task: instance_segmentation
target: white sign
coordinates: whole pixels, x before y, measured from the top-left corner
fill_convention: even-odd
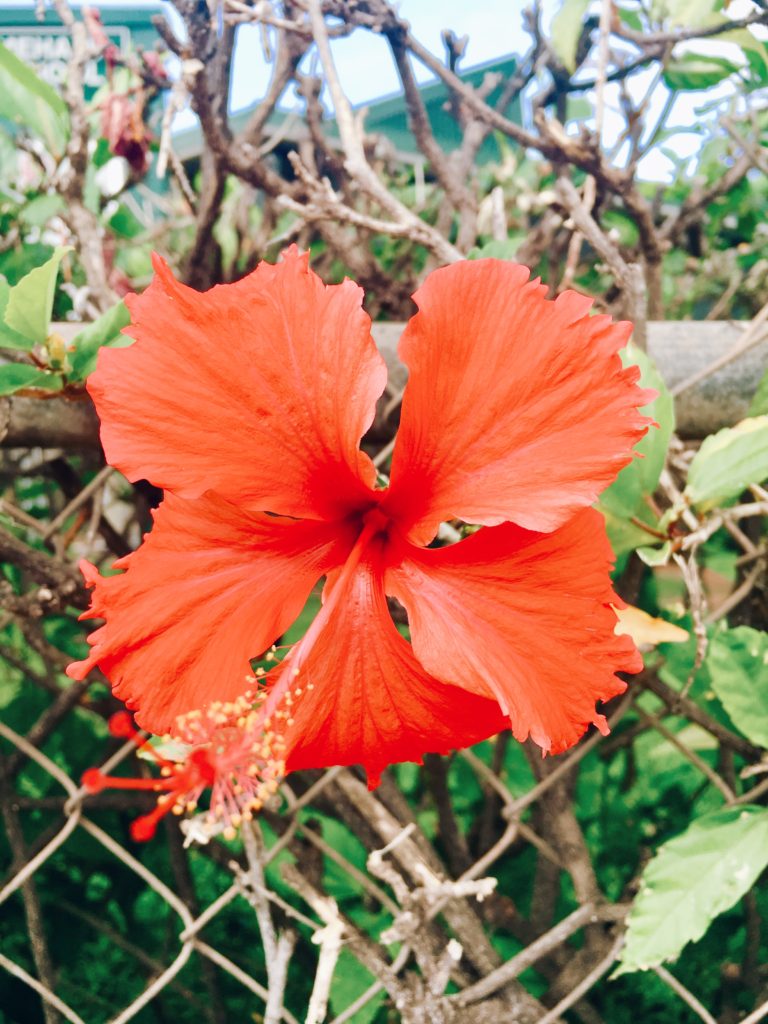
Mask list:
[[[58,87],[65,83],[68,63],[72,54],[72,45],[70,37],[66,30],[56,26],[27,26],[15,28],[3,27],[0,31],[0,38],[5,46],[23,61],[33,66],[37,74],[52,86]],[[87,88],[96,90],[106,82],[103,60],[90,60],[84,70],[84,83]],[[127,50],[130,37],[129,29],[121,26],[107,28],[107,34],[123,53]]]

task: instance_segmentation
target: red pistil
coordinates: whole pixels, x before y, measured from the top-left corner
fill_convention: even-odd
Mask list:
[[[214,702],[203,711],[194,711],[178,718],[174,735],[167,738],[188,748],[181,760],[175,761],[165,757],[136,730],[129,715],[123,711],[110,720],[110,733],[133,740],[138,749],[151,755],[160,770],[160,778],[129,778],[106,775],[96,768],[88,769],[82,777],[83,787],[95,794],[108,788],[151,791],[160,794],[155,809],[131,823],[131,835],[137,842],[151,839],[159,821],[170,812],[177,814],[194,810],[204,790],[211,789],[210,806],[205,818],[204,832],[222,831],[227,838],[233,837],[237,827],[275,793],[284,771],[283,743],[265,723],[263,704],[267,693],[262,688],[231,702]]]

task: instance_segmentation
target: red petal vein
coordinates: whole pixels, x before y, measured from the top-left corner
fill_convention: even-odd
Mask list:
[[[355,572],[346,581],[335,614],[317,638],[293,686],[292,723],[285,734],[287,770],[362,763],[368,773],[369,785],[375,785],[382,770],[390,763],[420,760],[425,752],[442,753],[474,743],[507,727],[496,702],[433,679],[418,663],[408,642],[399,634],[389,614],[382,584],[383,565],[379,548],[375,544],[367,549]]]
[[[192,502],[169,494],[156,512],[154,528],[137,551],[114,564],[125,572],[103,578],[86,562],[83,567],[87,582],[94,587],[92,605],[84,617],[103,618],[107,621],[88,638],[93,648],[88,658],[67,668],[70,676],[81,679],[97,664],[113,685],[115,695],[135,711],[138,724],[158,735],[170,730],[179,715],[208,706],[212,700],[231,701],[246,691],[251,660],[270,646],[297,617],[317,579],[345,560],[355,538],[348,530],[322,523],[294,521],[243,511],[212,494]]]
[[[440,522],[454,517],[491,526],[508,520],[530,529],[550,531],[562,524],[577,510],[589,505],[632,458],[631,449],[651,423],[636,410],[650,398],[636,386],[638,368],[623,369],[617,352],[628,340],[632,325],[612,322],[608,316],[589,317],[590,299],[567,291],[555,301],[546,300],[546,287],[528,280],[529,269],[496,259],[460,262],[432,273],[414,297],[420,312],[409,322],[400,344],[400,355],[410,370],[392,468],[391,491],[384,508],[408,530],[414,543],[428,543]]]
[[[126,330],[137,342],[125,349],[102,349],[88,384],[102,422],[102,440],[108,461],[132,480],[143,478],[190,499],[211,490],[251,508],[304,518],[340,519],[364,500],[375,480],[375,469],[358,444],[372,421],[376,400],[386,384],[386,368],[370,336],[370,320],[361,308],[362,291],[350,281],[326,287],[295,248],[286,253],[283,264],[262,264],[244,280],[200,294],[177,282],[161,259],[155,258],[156,277],[144,294],[127,299],[134,323]]]
[[[396,596],[408,610],[414,652],[425,669],[440,679],[496,699],[509,717],[515,737],[522,741],[529,736],[546,751],[559,752],[575,744],[591,722],[604,729],[606,719],[595,711],[595,701],[604,701],[624,691],[626,684],[615,676],[616,671],[638,672],[643,664],[630,638],[615,635],[616,615],[609,605],[618,603],[608,576],[611,555],[601,515],[590,509],[577,514],[568,524],[552,534],[536,534],[510,524],[483,530],[450,547],[423,550],[404,543],[386,573],[387,592]]]

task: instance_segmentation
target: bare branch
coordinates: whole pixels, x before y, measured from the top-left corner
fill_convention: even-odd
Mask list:
[[[314,38],[332,99],[345,155],[345,165],[350,175],[364,192],[371,196],[393,220],[403,228],[405,233],[426,245],[444,262],[449,263],[461,259],[463,255],[441,235],[424,222],[392,195],[369,165],[365,156],[360,125],[356,121],[348,100],[342,89],[331,51],[326,27],[319,0],[307,0]]]

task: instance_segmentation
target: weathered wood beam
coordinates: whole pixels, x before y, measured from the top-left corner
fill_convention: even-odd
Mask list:
[[[680,395],[676,402],[678,431],[682,437],[698,438],[737,422],[746,415],[750,401],[762,376],[768,369],[768,343],[766,339]],[[10,396],[0,399],[0,447],[27,447],[98,448],[98,421],[89,400],[73,401],[57,398],[43,400]],[[737,346],[747,324],[738,322],[663,321],[648,323],[648,349],[668,386],[673,387],[708,366]],[[375,323],[373,335],[388,364],[391,381],[397,388],[406,382],[406,372],[396,355],[397,344],[404,325],[399,323]],[[80,324],[54,324],[54,329],[69,341],[79,329]]]
[[[768,369],[768,333],[764,340],[676,398],[677,430],[683,438],[700,438],[744,418],[759,382]],[[648,323],[648,352],[656,364],[667,385],[672,388],[712,364],[737,346],[749,322],[723,321],[658,321]],[[391,381],[400,387],[406,381],[406,371],[397,358],[396,349],[404,324],[384,323],[373,325],[374,337],[388,364]]]

